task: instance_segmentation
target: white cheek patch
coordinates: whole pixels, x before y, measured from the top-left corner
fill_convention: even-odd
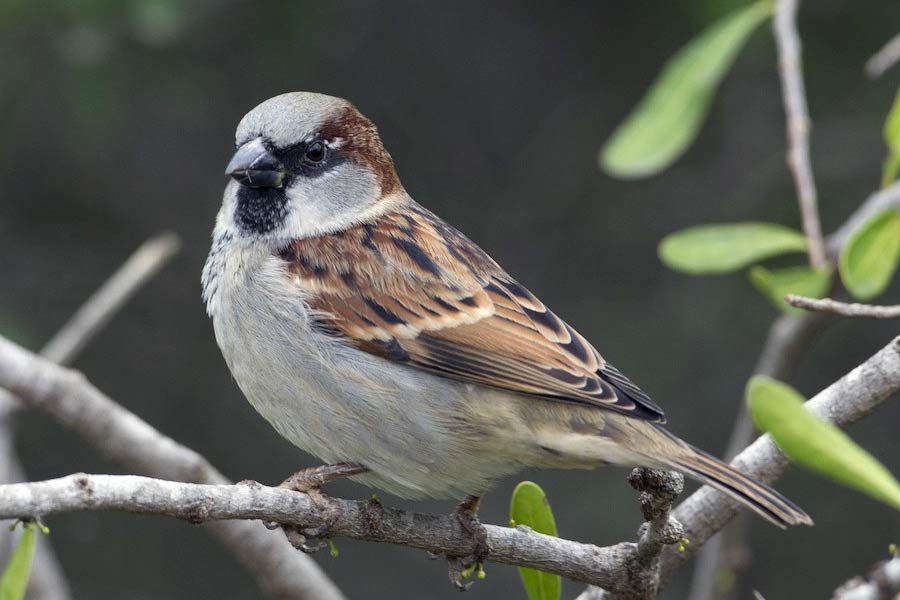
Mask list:
[[[296,238],[318,235],[343,229],[357,222],[368,209],[380,199],[380,188],[377,178],[372,172],[351,162],[346,162],[315,178],[297,177],[286,193],[289,200],[288,214],[283,226],[273,233],[280,237]]]

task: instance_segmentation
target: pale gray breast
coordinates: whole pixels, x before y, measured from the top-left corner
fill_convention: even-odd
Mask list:
[[[459,497],[486,489],[490,480],[511,470],[506,461],[486,465],[500,457],[479,447],[485,434],[479,427],[470,386],[414,370],[356,350],[316,327],[316,315],[308,308],[300,291],[286,272],[283,262],[268,250],[232,240],[213,246],[204,274],[205,297],[213,319],[217,341],[236,382],[257,411],[287,440],[327,462],[350,461],[367,465],[374,473],[356,478],[393,494],[408,497]]]

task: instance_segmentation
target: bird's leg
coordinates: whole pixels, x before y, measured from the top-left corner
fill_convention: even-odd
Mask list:
[[[321,486],[331,481],[367,472],[367,468],[354,463],[337,463],[335,464],[312,467],[298,471],[281,483],[279,487],[307,494],[323,516],[323,522],[319,526],[311,528],[300,528],[289,525],[280,525],[276,523],[266,523],[266,526],[272,529],[280,526],[292,545],[303,552],[312,553],[322,549],[326,545],[322,538],[326,538],[332,524],[340,516],[340,512],[333,500],[321,491]],[[313,540],[319,540],[314,544],[309,544]]]
[[[462,581],[474,570],[478,570],[481,574],[482,564],[490,551],[487,539],[487,530],[479,520],[477,514],[481,498],[478,496],[470,495],[461,503],[457,507],[453,513],[462,526],[464,530],[472,536],[474,546],[472,555],[465,557],[448,557],[448,575],[452,583],[460,590],[467,590],[473,582],[466,583]]]

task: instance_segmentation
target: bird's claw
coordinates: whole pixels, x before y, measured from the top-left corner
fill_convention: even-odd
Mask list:
[[[474,581],[465,582],[465,578],[470,574],[466,572],[471,568],[471,565],[466,565],[466,559],[459,557],[447,557],[448,571],[448,577],[455,588],[462,592],[468,591],[474,583]]]
[[[315,544],[311,545],[307,543],[301,544],[298,549],[306,554],[313,554],[329,546],[325,540],[317,540]]]
[[[478,518],[477,511],[480,499],[476,497],[469,497],[457,507],[454,514],[464,529],[472,536],[473,544],[473,550],[472,559],[467,566],[482,563],[489,553],[490,549],[487,539],[487,530]]]
[[[307,494],[321,512],[323,523],[313,527],[301,527],[263,520],[264,526],[271,530],[281,528],[292,546],[308,554],[314,553],[330,545],[327,541],[332,524],[340,517],[341,512],[337,503],[321,491],[320,486],[330,481],[363,473],[369,469],[360,465],[352,463],[339,463],[309,468],[299,471],[281,483],[279,487]],[[258,483],[249,481],[244,481],[248,486]]]
[[[291,525],[280,525],[289,541],[297,549],[308,554],[314,553],[328,546],[327,540],[330,536],[330,532],[332,525],[340,515],[340,510],[333,500],[316,487],[305,491],[321,512],[323,517],[323,522],[316,526],[304,527],[299,527]],[[269,528],[272,523],[263,523]]]
[[[290,525],[280,525],[276,524],[276,527],[281,527],[284,532],[286,537],[293,547],[307,554],[312,554],[329,546],[328,539],[330,531],[330,526],[327,522],[315,527],[303,528]]]

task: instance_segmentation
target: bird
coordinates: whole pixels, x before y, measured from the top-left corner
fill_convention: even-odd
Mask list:
[[[477,519],[478,502],[495,481],[527,468],[592,468],[607,465],[674,469],[733,498],[779,527],[813,523],[805,512],[781,494],[667,432],[663,410],[576,331],[462,233],[412,199],[403,186],[374,124],[347,100],[317,93],[293,92],[269,98],[248,112],[237,125],[235,152],[225,171],[229,175],[202,275],[203,297],[218,345],[236,383],[252,406],[288,441],[325,463],[297,473],[282,484],[298,491],[317,491],[324,482],[344,477],[405,499],[433,498],[460,501],[456,514],[480,544],[485,539]]]

